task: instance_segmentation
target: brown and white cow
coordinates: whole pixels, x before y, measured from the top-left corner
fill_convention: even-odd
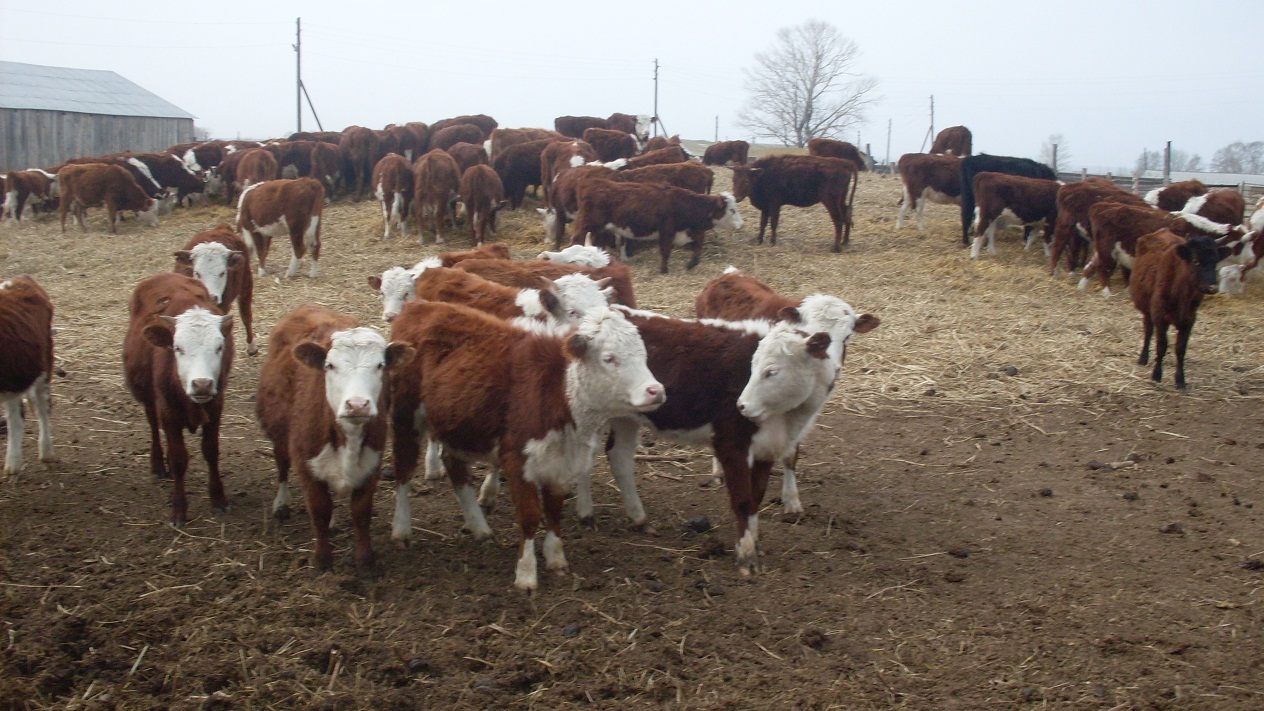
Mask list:
[[[1094,253],[1085,266],[1078,287],[1081,291],[1087,289],[1090,279],[1095,275],[1101,280],[1103,296],[1111,296],[1110,279],[1117,267],[1122,267],[1125,284],[1130,282],[1135,259],[1137,242],[1142,236],[1166,229],[1182,236],[1189,236],[1193,231],[1188,223],[1175,214],[1148,206],[1102,202],[1092,205],[1088,210],[1090,229],[1094,244]]]
[[[1209,189],[1205,184],[1196,179],[1176,182],[1153,189],[1145,194],[1144,199],[1150,205],[1169,212],[1181,211],[1191,198],[1206,194]]]
[[[539,286],[541,278],[556,280],[569,274],[582,273],[594,280],[610,279],[609,283],[614,292],[614,302],[632,308],[636,308],[636,302],[631,271],[625,263],[612,263],[605,267],[591,268],[574,264],[556,263],[548,260],[514,261],[499,259],[468,259],[455,264],[455,268],[464,270],[500,284],[522,288],[534,288]]]
[[[256,411],[261,427],[271,441],[278,474],[278,491],[272,507],[274,517],[288,519],[291,497],[287,482],[291,466],[298,474],[315,537],[312,564],[320,572],[331,569],[334,553],[329,538],[334,496],[349,496],[354,544],[354,566],[363,573],[375,564],[370,532],[372,509],[388,427],[388,374],[406,365],[415,354],[410,346],[387,342],[376,330],[360,327],[354,318],[314,304],[306,304],[283,318],[270,333],[268,357],[259,375]],[[403,523],[396,519],[396,528],[408,529],[407,511]]]
[[[744,224],[733,194],[703,195],[665,184],[622,183],[593,178],[579,184],[577,188],[577,210],[572,233],[572,243],[583,244],[589,236],[606,231],[613,233],[622,252],[623,240],[657,241],[660,252],[660,273],[667,273],[669,257],[674,246],[692,245],[692,255],[685,268],[691,269],[701,261],[705,233],[709,229],[726,232],[740,230]]]
[[[731,163],[741,164],[748,163],[749,143],[741,140],[724,141],[711,144],[704,152],[703,159],[703,165],[727,165]]]
[[[934,154],[947,154],[963,157],[972,155],[972,135],[969,129],[964,126],[953,126],[941,130],[936,136],[929,153]]]
[[[142,281],[135,287],[129,306],[130,322],[123,349],[125,379],[132,395],[144,408],[151,436],[150,470],[156,479],[174,478],[170,523],[179,528],[186,522],[188,507],[184,481],[189,458],[182,433],[202,430],[202,452],[209,470],[208,489],[213,509],[224,514],[229,508],[219,471],[219,432],[228,378],[233,359],[232,316],[223,314],[200,281],[174,273],[163,273]],[[165,460],[159,430],[166,434],[167,447]]]
[[[553,141],[562,140],[566,137],[555,131],[537,128],[521,128],[515,129],[497,128],[491,133],[484,146],[487,151],[490,160],[494,162],[498,155],[511,146],[538,140],[548,140]]]
[[[825,207],[834,225],[834,241],[830,251],[838,252],[849,242],[852,223],[852,206],[858,181],[858,168],[850,161],[812,156],[775,155],[762,158],[752,163],[733,167],[733,192],[738,201],[749,197],[753,206],[761,211],[760,228],[757,241],[762,244],[765,230],[771,221],[771,244],[776,246],[777,230],[781,208],[785,205],[805,207],[820,203]]]
[[[151,227],[158,226],[158,203],[143,191],[128,171],[119,165],[88,163],[63,166],[58,172],[58,182],[61,194],[59,210],[61,229],[65,233],[65,221],[67,212],[71,212],[82,230],[86,231],[86,210],[90,207],[105,206],[111,233],[117,233],[118,213],[122,210],[134,210],[142,222]]]
[[[672,145],[656,150],[642,153],[626,160],[621,169],[637,169],[650,166],[676,164],[684,163],[690,159],[682,147],[678,145]]]
[[[342,155],[338,145],[323,141],[317,141],[312,144],[310,155],[310,171],[307,176],[321,181],[325,186],[327,198],[337,194],[338,187],[342,177],[343,163]]]
[[[258,276],[264,276],[272,239],[289,235],[292,250],[292,256],[285,276],[292,279],[297,273],[301,259],[309,253],[311,258],[310,278],[317,278],[320,252],[320,225],[325,195],[321,182],[311,178],[300,178],[292,180],[274,180],[252,185],[241,194],[235,227],[246,242],[253,257],[258,259]]]
[[[651,117],[643,114],[637,115],[616,112],[607,117],[605,128],[624,132],[633,135],[640,142],[644,142],[648,139],[652,121]]]
[[[414,185],[414,207],[417,217],[419,243],[424,244],[424,228],[426,214],[430,215],[436,243],[441,245],[444,241],[441,232],[443,220],[454,210],[454,204],[459,194],[461,174],[455,160],[443,150],[436,148],[417,159],[413,165]],[[455,225],[455,214],[452,221]]]
[[[393,153],[385,155],[374,167],[372,179],[372,190],[381,207],[384,226],[383,239],[391,239],[393,231],[404,235],[411,204],[414,198],[414,179],[412,166],[405,157]]]
[[[552,184],[563,171],[589,163],[598,161],[598,154],[591,145],[583,141],[564,141],[552,143],[544,147],[541,156],[540,177],[544,190],[545,202],[548,202]]]
[[[522,205],[528,187],[536,188],[543,183],[541,170],[543,162],[542,154],[548,146],[554,143],[554,139],[539,139],[511,145],[499,151],[493,160],[492,164],[503,184],[511,209],[516,209]]]
[[[1219,189],[1191,198],[1180,210],[1181,215],[1195,215],[1219,224],[1230,225],[1241,225],[1245,220],[1245,201],[1241,194],[1235,189]]]
[[[869,170],[871,159],[860,151],[856,146],[848,142],[829,138],[813,138],[808,141],[808,149],[809,155],[824,157],[840,158],[852,161],[861,171]]]
[[[1057,215],[1050,252],[1050,274],[1055,277],[1059,260],[1065,253],[1068,272],[1072,272],[1084,261],[1082,254],[1093,241],[1089,211],[1092,206],[1100,202],[1110,202],[1144,207],[1148,204],[1140,197],[1120,188],[1112,181],[1101,178],[1091,177],[1086,180],[1061,186],[1058,191],[1057,202]]]
[[[45,204],[59,197],[60,189],[56,174],[40,169],[31,169],[19,171],[10,171],[4,176],[3,187],[3,214],[13,221],[20,221],[28,199],[33,199],[32,206],[36,203]]]
[[[250,262],[248,245],[229,225],[222,223],[215,227],[197,234],[175,253],[176,262],[174,271],[185,276],[191,276],[201,281],[216,304],[227,313],[236,300],[247,338],[247,353],[254,356],[258,351],[253,329],[253,273]]]
[[[639,153],[640,145],[632,134],[617,130],[601,128],[589,128],[583,132],[582,140],[594,148],[600,161],[606,162],[621,159],[630,159]]]
[[[556,131],[566,137],[578,139],[582,137],[585,131],[591,128],[609,129],[609,123],[607,119],[593,116],[562,116],[555,118],[554,123]]]
[[[646,141],[642,149],[642,155],[654,151],[673,146],[678,146],[682,143],[679,135],[674,135],[670,137],[662,136],[655,136]]]
[[[463,510],[467,528],[479,539],[492,534],[470,484],[469,460],[496,460],[509,483],[522,537],[514,584],[526,592],[538,588],[535,538],[543,518],[546,531],[543,547],[546,568],[562,573],[568,568],[560,533],[564,498],[592,465],[600,433],[609,419],[651,411],[664,403],[667,394],[646,366],[646,349],[634,326],[622,315],[604,307],[590,312],[572,333],[565,337],[530,333],[499,319],[459,305],[417,301],[407,305],[392,326],[392,339],[412,346],[418,353],[411,366],[400,369],[393,377],[392,424],[396,472],[397,524],[406,520],[409,481],[419,459],[421,434],[426,431],[444,446],[444,464]],[[409,535],[397,527],[392,535]]]
[[[911,153],[902,155],[897,162],[897,170],[903,186],[903,195],[897,220],[896,229],[902,229],[907,213],[916,210],[918,230],[925,231],[924,211],[927,203],[961,205],[961,164],[962,158],[958,156]]]
[[[695,312],[698,317],[731,321],[753,319],[788,322],[809,333],[825,332],[831,337],[828,354],[841,370],[848,340],[855,333],[866,333],[879,325],[879,319],[869,314],[859,314],[846,302],[836,297],[818,293],[797,300],[783,296],[762,282],[730,265],[721,276],[707,283],[695,301]],[[801,513],[803,509],[798,492],[795,469],[797,465],[798,453],[797,449],[786,452],[780,459],[783,470],[782,502],[786,513]]]
[[[53,461],[51,419],[51,380],[53,373],[53,307],[45,290],[31,277],[23,275],[0,280],[0,342],[3,346],[3,366],[0,370],[0,398],[7,420],[7,445],[3,471],[5,476],[16,475],[23,466],[22,443],[24,435],[23,400],[30,401],[38,421],[38,451],[40,461]]]
[[[995,234],[998,220],[1004,215],[1012,216],[1025,226],[1025,251],[1032,245],[1033,223],[1042,222],[1046,238],[1051,238],[1057,216],[1057,194],[1061,184],[1057,181],[984,171],[975,175],[973,185],[974,196],[976,203],[973,227],[974,238],[971,250],[971,259],[977,259],[982,246],[986,239],[989,253],[996,255]]]
[[[236,190],[244,191],[252,185],[280,178],[280,164],[276,157],[275,153],[264,148],[255,148],[241,151],[226,161],[234,164],[234,181]],[[230,190],[229,197],[234,194]]]
[[[496,232],[496,215],[506,204],[503,185],[495,170],[485,164],[476,164],[465,170],[461,178],[459,192],[470,224],[471,234],[476,246],[481,246],[485,241],[489,232]]]
[[[436,144],[434,136],[439,132],[451,126],[470,125],[477,127],[482,134],[476,139],[466,141],[472,143],[482,143],[500,125],[493,117],[483,114],[465,115],[438,120],[429,126],[431,139],[428,145],[428,149],[433,149],[437,147],[446,148],[446,146]]]
[[[129,155],[131,158],[141,162],[148,168],[150,174],[159,185],[176,194],[177,204],[181,203],[187,198],[195,194],[201,195],[207,188],[206,180],[183,162],[180,158],[170,153],[138,153]]]

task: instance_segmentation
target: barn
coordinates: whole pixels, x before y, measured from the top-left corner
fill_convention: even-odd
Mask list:
[[[56,67],[0,61],[0,171],[55,166],[70,158],[101,155],[125,150],[140,151],[162,150],[174,144],[194,140],[193,115],[112,71]]]

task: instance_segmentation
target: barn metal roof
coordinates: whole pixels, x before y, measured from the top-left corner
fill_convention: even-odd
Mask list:
[[[112,71],[55,67],[5,61],[0,61],[0,108],[44,110],[123,116],[178,118],[196,118],[189,113]]]

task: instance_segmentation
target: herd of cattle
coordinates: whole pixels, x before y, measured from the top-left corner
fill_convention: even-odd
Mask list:
[[[667,438],[711,446],[736,519],[737,563],[746,574],[757,565],[758,516],[773,466],[783,468],[782,502],[788,512],[802,512],[794,471],[799,447],[840,376],[849,339],[880,323],[833,295],[788,298],[731,267],[698,295],[695,319],[677,319],[638,309],[630,270],[596,242],[620,252],[628,240],[658,240],[665,270],[672,245],[692,242],[697,265],[705,230],[741,227],[734,195],[711,195],[712,169],[688,157],[675,138],[646,141],[638,118],[619,114],[608,118],[560,117],[555,131],[498,128],[488,117],[300,136],[263,145],[214,141],[153,154],[126,154],[70,162],[55,171],[17,171],[5,176],[8,212],[17,221],[31,196],[73,214],[82,227],[85,208],[106,205],[112,230],[125,209],[149,218],[193,195],[237,195],[238,219],[194,235],[175,255],[173,270],[141,280],[132,293],[123,356],[126,386],[147,415],[152,475],[173,481],[170,522],[178,527],[188,521],[186,432],[200,432],[212,509],[228,510],[219,468],[219,431],[234,353],[232,304],[237,303],[250,355],[258,352],[253,323],[254,278],[264,273],[271,238],[289,235],[293,248],[288,277],[307,256],[316,278],[322,208],[329,198],[373,194],[382,204],[385,239],[407,228],[410,215],[436,237],[463,204],[475,246],[367,277],[381,299],[391,339],[343,314],[309,303],[286,315],[272,328],[255,398],[258,424],[272,443],[279,484],[271,511],[280,520],[290,512],[289,472],[297,471],[316,540],[312,564],[322,571],[333,566],[329,533],[333,497],[349,495],[356,569],[372,567],[371,512],[384,447],[392,446],[395,492],[391,537],[405,543],[410,537],[409,483],[425,449],[425,473],[450,478],[470,533],[479,538],[492,534],[483,511],[492,506],[502,477],[508,482],[522,540],[514,584],[525,591],[538,587],[535,539],[543,526],[542,549],[547,569],[566,569],[560,526],[563,497],[575,491],[581,519],[593,517],[590,472],[604,433],[608,458],[633,527],[648,523],[634,480],[634,456],[643,426]],[[21,469],[24,398],[39,421],[39,456],[53,456],[49,418],[53,304],[30,276],[0,280],[0,341],[16,366],[0,383],[10,433],[4,472]],[[816,156],[748,163],[746,143],[734,142],[709,149],[705,163],[733,165],[737,190],[771,216],[775,241],[779,205],[825,202],[840,234],[847,227],[860,161]],[[522,200],[529,186],[543,190],[545,223],[557,247],[533,260],[513,260],[504,244],[483,242],[499,209]],[[492,465],[478,492],[471,483],[470,462]],[[574,244],[561,249],[568,222]]]
[[[635,487],[634,455],[642,426],[668,438],[711,445],[736,520],[738,564],[747,573],[757,565],[758,514],[774,464],[783,468],[782,502],[787,512],[802,511],[794,473],[799,447],[841,373],[849,339],[880,323],[833,295],[788,298],[732,268],[705,286],[695,303],[696,319],[677,319],[637,309],[630,269],[610,257],[638,239],[659,243],[663,273],[673,246],[692,245],[691,268],[699,262],[705,231],[741,228],[736,202],[749,197],[775,245],[780,207],[823,204],[834,225],[834,252],[849,241],[858,176],[871,162],[849,143],[814,138],[806,155],[775,155],[750,162],[745,141],[714,143],[698,162],[673,138],[647,139],[644,118],[618,113],[608,118],[559,116],[554,129],[503,129],[483,115],[336,133],[305,133],[266,143],[210,141],[162,152],[72,160],[55,170],[14,171],[5,176],[5,214],[19,221],[29,199],[73,215],[82,228],[87,207],[106,206],[112,231],[121,211],[135,211],[148,221],[194,196],[237,200],[237,220],[194,235],[175,256],[173,271],[145,279],[134,289],[123,355],[127,386],[147,415],[153,476],[174,479],[170,521],[180,527],[189,517],[184,482],[189,460],[182,431],[201,432],[212,508],[228,509],[218,468],[220,423],[234,351],[231,305],[237,303],[250,355],[258,352],[252,316],[255,269],[263,276],[272,238],[290,236],[290,278],[308,256],[316,278],[322,211],[328,199],[373,195],[382,206],[383,238],[430,228],[437,244],[462,205],[475,246],[367,277],[391,326],[390,340],[346,315],[313,304],[297,308],[272,329],[255,399],[258,422],[272,443],[279,484],[271,511],[280,520],[290,515],[289,469],[298,473],[316,540],[312,562],[321,571],[333,566],[329,530],[333,495],[349,495],[356,569],[373,566],[369,527],[383,449],[391,442],[396,493],[391,538],[406,542],[410,535],[409,481],[423,457],[427,477],[449,476],[469,531],[478,538],[492,534],[483,512],[493,505],[502,475],[509,484],[522,539],[514,585],[527,591],[538,586],[535,538],[542,524],[546,568],[567,568],[559,527],[564,496],[574,490],[581,519],[593,516],[590,473],[601,435],[632,526],[648,521]],[[1082,288],[1094,274],[1105,284],[1121,266],[1145,325],[1144,363],[1157,330],[1156,380],[1160,379],[1169,323],[1177,327],[1177,386],[1184,388],[1184,352],[1202,294],[1236,290],[1259,259],[1264,213],[1257,210],[1246,229],[1242,197],[1190,180],[1140,198],[1102,179],[1062,185],[1047,166],[1025,159],[972,154],[970,131],[958,126],[940,133],[930,154],[905,154],[898,163],[905,194],[897,225],[927,202],[960,203],[963,239],[975,258],[1005,214],[1031,228],[1042,220],[1052,265],[1085,266]],[[52,303],[29,276],[0,280],[0,340],[15,367],[0,375],[9,429],[5,473],[20,469],[24,397],[39,420],[39,458],[51,458]],[[504,244],[486,243],[500,209],[519,209],[529,188],[543,193],[540,211],[554,248],[529,261],[513,260]],[[710,165],[732,168],[734,194],[713,195]],[[468,466],[478,460],[493,465],[477,492]]]

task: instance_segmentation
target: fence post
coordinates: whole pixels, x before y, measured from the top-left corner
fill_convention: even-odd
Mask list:
[[[1058,144],[1052,144],[1052,168],[1055,174],[1057,173],[1058,169]]]
[[[1163,182],[1164,186],[1171,184],[1171,141],[1167,141],[1165,146],[1164,155]]]
[[[1132,177],[1132,192],[1135,194],[1140,194],[1139,187],[1140,171],[1134,170]]]

